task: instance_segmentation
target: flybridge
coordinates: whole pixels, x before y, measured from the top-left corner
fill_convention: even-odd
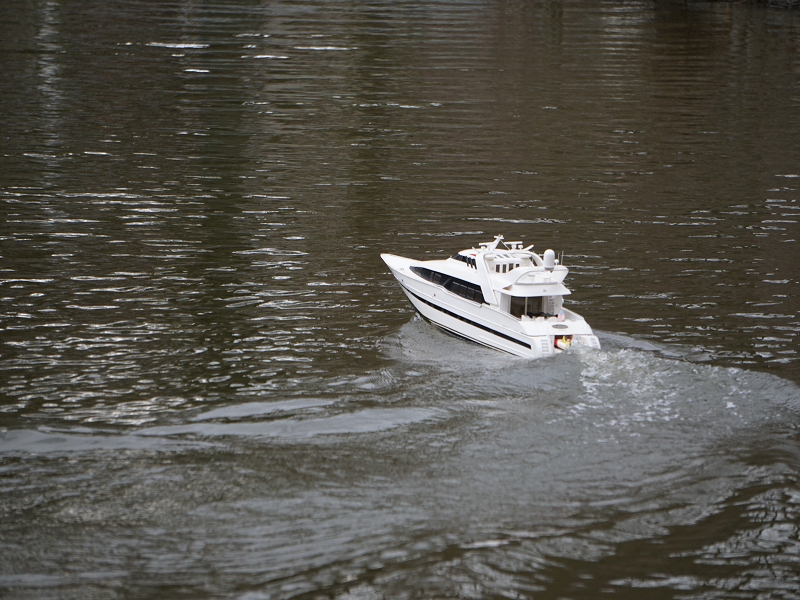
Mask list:
[[[570,291],[561,283],[568,273],[568,269],[559,263],[552,250],[547,250],[542,257],[532,251],[533,245],[525,247],[522,241],[504,242],[503,236],[499,235],[491,242],[480,243],[479,247],[461,251],[450,258],[463,263],[477,271],[477,284],[481,287],[485,302],[492,305],[499,305],[502,299],[498,297],[496,290],[506,290],[514,296],[531,297],[569,295]]]
[[[503,236],[496,236],[492,242],[480,243],[478,248],[463,250],[444,260],[418,261],[388,254],[381,255],[403,288],[408,298],[423,317],[451,332],[476,342],[522,356],[537,357],[559,352],[573,344],[598,348],[600,344],[582,317],[563,306],[563,297],[571,293],[562,283],[569,271],[555,257],[555,251],[547,249],[541,257],[521,241],[503,242]]]

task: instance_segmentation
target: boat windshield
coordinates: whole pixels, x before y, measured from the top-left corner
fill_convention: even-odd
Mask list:
[[[463,255],[459,253],[457,253],[453,255],[452,254],[451,258],[465,263],[468,266],[474,269],[477,269],[476,263],[476,259],[472,257]]]

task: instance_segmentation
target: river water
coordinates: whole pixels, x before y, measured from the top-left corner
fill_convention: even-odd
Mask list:
[[[800,598],[800,263],[800,12],[739,3],[466,1],[445,2],[5,0],[0,8],[0,319],[0,595],[16,598],[577,598]],[[378,256],[382,251],[424,259],[445,256],[500,234],[565,253],[572,305],[597,331],[604,349],[527,362],[449,337],[417,318]]]

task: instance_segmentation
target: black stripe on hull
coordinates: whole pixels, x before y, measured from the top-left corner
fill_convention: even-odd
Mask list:
[[[418,313],[425,322],[430,324],[438,329],[443,333],[451,337],[457,338],[463,341],[508,354],[512,356],[520,356],[508,350],[471,337],[466,336],[465,334],[449,328],[442,324],[430,319],[418,311]]]
[[[410,290],[405,286],[403,286],[407,293],[413,296],[421,302],[449,316],[457,319],[491,334],[506,340],[510,341],[526,348],[532,350],[531,344],[524,342],[513,337],[494,330],[488,327],[473,321],[444,308],[433,303],[421,297]],[[449,330],[451,329],[437,323],[441,327]]]

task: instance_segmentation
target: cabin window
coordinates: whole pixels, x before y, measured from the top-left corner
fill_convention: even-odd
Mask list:
[[[543,306],[542,297],[522,297],[510,296],[510,302],[509,311],[511,315],[520,318],[525,314],[529,317],[546,316],[543,311]]]
[[[411,267],[412,272],[426,280],[443,287],[449,291],[463,298],[479,303],[485,303],[482,291],[480,286],[436,271],[421,267]]]
[[[441,286],[443,279],[446,277],[441,273],[428,269],[416,267],[411,267],[411,270],[416,274],[428,281],[436,284]]]

